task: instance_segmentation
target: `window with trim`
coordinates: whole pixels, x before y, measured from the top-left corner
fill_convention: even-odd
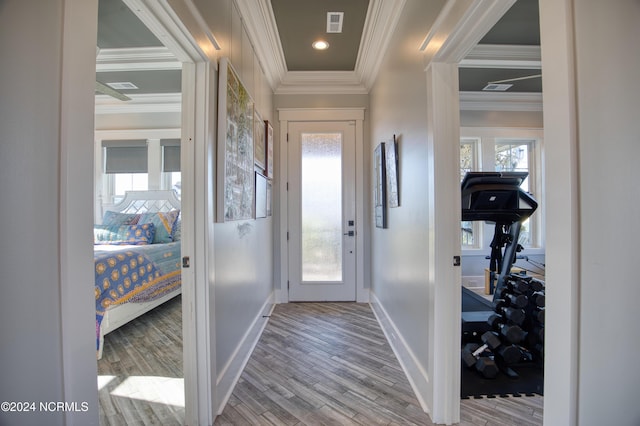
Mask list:
[[[460,142],[460,179],[469,171],[493,170],[498,171],[525,171],[529,173],[528,178],[523,182],[522,187],[525,191],[530,192],[540,203],[541,183],[541,173],[539,157],[539,140],[535,138],[463,137]],[[540,209],[524,222],[521,230],[519,242],[523,247],[532,248],[537,248],[542,246],[540,234],[542,214]],[[486,248],[488,242],[483,240],[482,231],[484,227],[482,222],[462,222],[462,249]]]
[[[180,163],[181,159],[180,152],[180,139],[161,139],[162,153],[162,189],[172,189],[176,191],[178,198],[180,198],[181,192],[181,174]]]
[[[463,180],[467,172],[479,170],[480,158],[479,152],[480,140],[476,138],[461,138],[460,155],[460,181]],[[481,232],[481,226],[479,222],[471,221],[461,221],[461,240],[463,248],[479,248],[481,240],[480,234]]]
[[[535,161],[535,140],[507,139],[496,139],[495,148],[495,171],[522,171],[530,173],[520,187],[526,191],[533,194],[539,193],[536,182],[538,173]],[[539,242],[537,236],[538,221],[535,213],[523,223],[519,239],[519,243],[524,247],[539,247]]]
[[[104,170],[107,187],[105,203],[117,203],[123,199],[126,191],[133,190],[148,190],[148,152],[146,140],[106,140],[102,141],[103,148]]]
[[[103,184],[104,193],[103,204],[114,204],[122,200],[126,192],[132,190],[167,189],[175,190],[179,199],[181,190],[180,149],[180,139],[142,139],[138,140],[102,140],[103,158]]]

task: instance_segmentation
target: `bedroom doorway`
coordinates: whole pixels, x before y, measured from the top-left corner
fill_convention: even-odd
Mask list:
[[[155,4],[146,5],[136,0],[99,0],[99,20],[111,13],[114,24],[111,30],[118,32],[119,39],[125,46],[98,47],[96,77],[107,83],[117,83],[114,89],[131,99],[127,101],[112,100],[113,96],[97,96],[96,109],[96,218],[102,219],[103,205],[118,202],[120,185],[150,191],[172,191],[179,197],[181,242],[176,244],[182,247],[177,262],[184,291],[109,334],[102,358],[98,363],[98,380],[101,424],[126,424],[131,422],[196,424],[205,423],[211,399],[209,390],[203,389],[196,377],[209,375],[208,364],[199,356],[195,341],[208,341],[206,328],[196,330],[195,323],[205,318],[208,307],[195,301],[195,275],[206,268],[206,262],[192,262],[189,269],[182,268],[182,255],[194,258],[197,241],[194,230],[194,187],[196,168],[192,162],[200,142],[194,131],[196,114],[200,107],[195,101],[197,62],[203,60],[202,55],[193,49],[192,37],[176,26],[173,12]],[[99,178],[111,153],[118,160],[117,149],[107,155],[107,147],[121,148],[140,144],[146,174],[129,163],[128,168],[111,170],[121,174],[124,184],[112,176],[104,181]],[[162,33],[162,43],[137,45],[135,40],[161,39],[153,34]],[[105,26],[98,25],[98,41]],[[131,159],[131,155],[124,155],[122,164]],[[185,316],[183,306],[191,306]],[[114,141],[102,145],[104,140]]]

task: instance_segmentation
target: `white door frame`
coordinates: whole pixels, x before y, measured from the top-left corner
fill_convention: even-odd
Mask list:
[[[452,0],[447,2],[420,48],[424,55],[426,68],[428,144],[431,155],[427,167],[430,172],[429,183],[429,228],[433,237],[430,241],[429,276],[429,288],[433,289],[428,334],[428,344],[433,350],[427,365],[431,383],[426,399],[434,423],[452,424],[460,422],[460,396],[461,284],[461,268],[455,265],[454,256],[461,256],[460,228],[461,214],[459,176],[459,142],[460,138],[458,64],[499,19],[513,4],[516,0]]]
[[[279,168],[278,172],[280,197],[278,206],[280,214],[279,231],[275,236],[279,241],[280,276],[279,289],[275,290],[277,304],[289,302],[287,285],[288,271],[288,250],[287,246],[288,214],[288,201],[287,186],[288,166],[287,131],[289,122],[302,121],[306,122],[317,121],[355,121],[356,163],[356,234],[361,237],[356,239],[356,301],[360,303],[369,303],[369,288],[365,288],[364,275],[365,254],[363,242],[369,229],[364,226],[367,217],[364,204],[364,191],[366,191],[364,176],[364,108],[329,108],[325,109],[305,108],[294,109],[284,108],[278,110],[280,137]]]
[[[210,106],[215,109],[215,85],[210,91],[211,70],[217,67],[217,43],[208,29],[201,24],[202,18],[189,0],[150,2],[142,0],[123,0],[150,30],[183,62],[182,75],[181,167],[182,171],[181,213],[183,217],[182,232],[182,256],[191,256],[191,267],[182,269],[183,365],[185,384],[185,424],[213,424],[216,397],[213,385],[216,381],[215,372],[215,337],[210,326],[210,308],[213,304],[213,294],[209,290],[210,267],[208,247],[213,247],[211,202],[200,203],[196,201],[212,199],[212,183],[211,141],[206,139],[208,134],[214,134],[215,122],[207,117],[215,117],[215,110],[211,115]],[[197,42],[193,34],[204,34]]]

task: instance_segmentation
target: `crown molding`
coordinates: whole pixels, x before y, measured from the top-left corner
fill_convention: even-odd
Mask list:
[[[182,68],[182,64],[171,52],[167,47],[145,47],[143,48],[126,48],[100,49],[96,59],[96,72],[131,71],[166,70],[178,70]]]
[[[372,86],[377,76],[380,66],[406,2],[406,0],[371,0],[367,13],[355,68],[355,73],[359,78],[360,82],[368,91]]]
[[[367,88],[362,84],[360,79],[356,72],[350,71],[297,71],[287,73],[279,87],[275,92],[277,94],[364,94],[368,93]]]
[[[246,30],[254,48],[256,56],[263,67],[263,70],[272,90],[275,92],[284,79],[287,72],[285,57],[279,39],[279,35],[275,19],[269,0],[235,0],[237,8],[244,22]]]
[[[108,95],[95,95],[95,114],[117,114],[146,113],[181,112],[182,97],[181,93],[174,93],[172,94],[126,94],[132,99],[129,101],[120,101]]]
[[[480,44],[475,46],[465,58],[459,62],[459,67],[464,68],[498,68],[521,69],[541,69],[541,50],[540,46],[521,45],[506,45]]]
[[[540,112],[543,110],[542,93],[510,93],[466,92],[460,92],[460,110],[473,111],[508,111],[531,112]]]
[[[435,62],[458,63],[465,58],[473,48],[515,2],[517,0],[448,0],[419,48],[425,55],[425,65]],[[465,31],[459,31],[458,28],[465,28]]]

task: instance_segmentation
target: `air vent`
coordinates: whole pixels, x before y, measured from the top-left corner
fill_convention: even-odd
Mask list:
[[[112,83],[106,83],[107,85],[116,90],[134,90],[139,88],[134,84],[130,82],[114,82]]]
[[[514,85],[510,84],[501,84],[489,83],[481,90],[486,91],[505,91],[512,87]]]
[[[343,20],[344,12],[327,12],[327,33],[342,33]]]

